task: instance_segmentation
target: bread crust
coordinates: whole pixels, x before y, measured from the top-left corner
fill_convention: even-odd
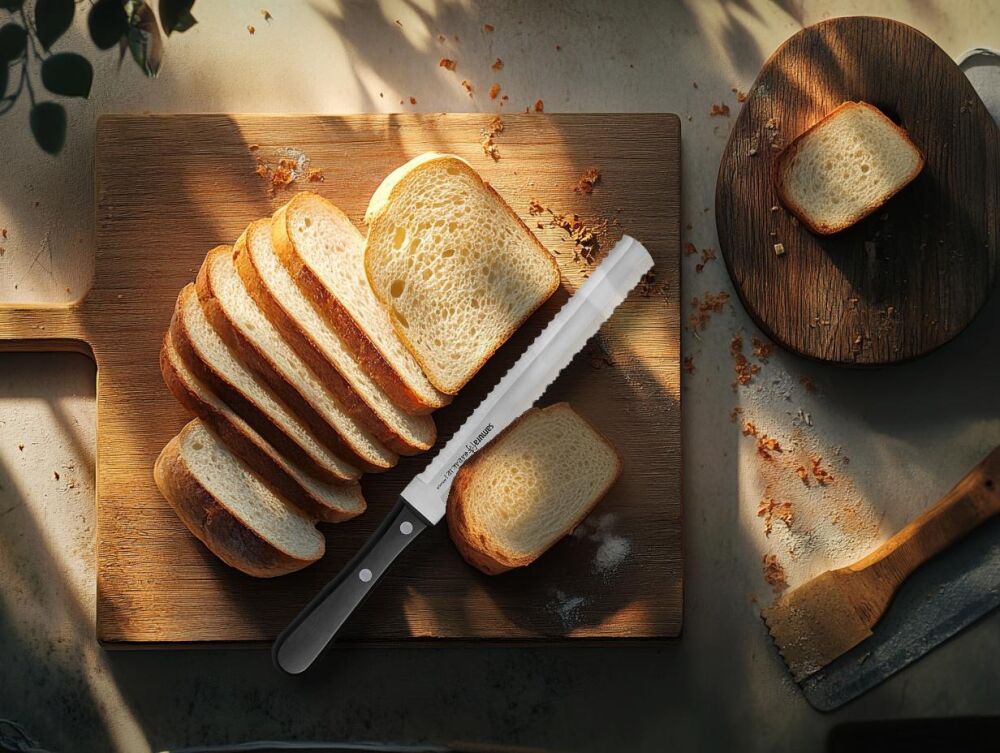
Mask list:
[[[194,285],[189,283],[179,294],[170,327],[170,335],[183,361],[196,377],[275,448],[297,466],[316,478],[333,483],[355,481],[360,477],[360,470],[348,476],[341,475],[334,470],[318,463],[307,450],[299,445],[294,438],[277,426],[268,415],[238,389],[229,383],[199,354],[187,329],[182,312],[187,300],[197,295]]]
[[[348,380],[324,354],[308,331],[299,323],[292,316],[273,295],[261,276],[247,243],[237,243],[233,250],[233,257],[236,268],[251,297],[294,350],[318,376],[323,384],[337,396],[346,410],[394,452],[403,455],[412,455],[429,449],[433,442],[426,445],[411,444],[382,419],[365,401],[352,386]],[[246,237],[255,232],[270,232],[270,224],[267,219],[253,223],[247,231]]]
[[[504,337],[491,344],[490,348],[458,385],[446,385],[436,378],[432,370],[411,341],[393,313],[391,303],[374,284],[367,239],[364,252],[365,274],[376,297],[387,310],[394,330],[436,389],[445,394],[456,395],[480,370],[486,363],[559,287],[561,280],[559,268],[552,255],[494,188],[487,182],[464,160],[453,155],[437,154],[415,158],[411,167],[391,176],[393,182],[388,191],[381,188],[375,192],[379,198],[377,206],[370,206],[365,218],[369,225],[369,235],[375,231],[408,177],[440,161],[453,162],[482,185],[507,215],[521,227],[540,254],[549,262],[553,273],[553,279],[547,291],[523,317],[513,325]]]
[[[224,503],[213,496],[189,470],[180,452],[181,438],[183,433],[171,439],[161,452],[154,465],[154,479],[162,494],[188,529],[214,554],[225,563],[251,576],[263,578],[275,577],[302,569],[317,560],[298,558],[276,547],[262,538],[233,514]]]
[[[925,165],[925,159],[922,153],[911,140],[906,130],[896,124],[877,108],[865,102],[846,101],[837,107],[794,139],[776,158],[772,171],[772,177],[780,202],[802,222],[811,232],[822,235],[832,235],[855,225],[879,210],[917,177]],[[809,135],[829,120],[845,110],[861,108],[875,112],[891,126],[916,155],[918,159],[915,169],[911,173],[896,189],[879,202],[869,205],[865,212],[850,222],[832,225],[814,223],[808,216],[801,205],[786,193],[785,175],[802,145]]]
[[[210,323],[230,348],[236,351],[245,362],[263,378],[280,399],[310,426],[316,436],[333,452],[351,463],[369,472],[383,471],[395,464],[396,458],[384,465],[378,464],[369,458],[362,456],[336,428],[328,423],[307,398],[291,385],[281,374],[268,356],[242,334],[229,318],[214,289],[209,271],[217,257],[232,254],[232,249],[221,245],[208,253],[198,274],[195,286],[201,306]]]
[[[428,402],[410,387],[347,309],[326,287],[312,270],[297,253],[287,230],[288,216],[293,204],[306,201],[308,197],[319,195],[303,192],[275,211],[271,221],[272,243],[282,263],[308,298],[314,302],[330,324],[343,338],[372,379],[388,394],[391,400],[407,412],[423,415],[450,403],[450,398],[442,394],[438,401]]]
[[[282,467],[273,449],[248,425],[239,426],[240,419],[234,418],[205,399],[189,386],[186,379],[178,370],[170,354],[170,331],[164,337],[159,359],[162,376],[169,390],[183,407],[198,417],[279,496],[293,504],[306,514],[323,521],[332,523],[346,521],[365,511],[366,504],[358,483],[340,484],[341,488],[353,490],[359,503],[357,511],[333,508],[313,496],[310,492]]]
[[[621,456],[604,434],[566,402],[559,402],[544,408],[531,408],[516,419],[484,448],[476,454],[459,469],[450,491],[446,511],[449,533],[461,556],[471,565],[488,575],[496,575],[512,569],[529,565],[551,547],[523,556],[515,556],[501,550],[490,538],[488,532],[478,530],[468,519],[467,512],[468,492],[479,465],[485,461],[493,448],[525,421],[543,412],[554,411],[569,411],[593,430],[599,439],[610,449],[616,460],[616,469],[609,481],[576,516],[552,545],[559,541],[578,527],[604,497],[620,476],[622,469]]]

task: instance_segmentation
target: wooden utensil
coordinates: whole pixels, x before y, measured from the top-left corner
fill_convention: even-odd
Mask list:
[[[370,511],[358,520],[328,528],[327,557],[303,572],[270,581],[253,580],[217,562],[182,526],[153,484],[152,467],[157,453],[188,419],[162,383],[156,357],[178,290],[193,279],[208,249],[236,238],[249,221],[269,215],[299,188],[317,191],[337,203],[360,228],[370,194],[391,170],[424,151],[454,152],[471,162],[532,229],[560,263],[564,289],[517,334],[449,407],[434,414],[444,442],[589,272],[590,265],[574,258],[575,247],[548,214],[530,215],[532,198],[557,212],[576,212],[586,221],[619,219],[601,243],[607,251],[625,228],[644,243],[656,260],[656,279],[624,306],[546,395],[569,401],[606,432],[625,457],[627,472],[600,509],[614,515],[614,533],[630,541],[631,554],[615,572],[595,572],[593,558],[599,543],[584,539],[564,541],[524,575],[488,580],[463,563],[445,533],[435,531],[414,544],[409,565],[391,573],[344,633],[344,641],[400,642],[418,638],[509,641],[676,636],[681,627],[680,370],[679,254],[680,127],[674,115],[505,115],[497,163],[485,154],[480,142],[493,114],[423,115],[333,116],[107,116],[98,123],[96,158],[97,244],[93,287],[79,304],[66,308],[0,307],[0,346],[76,347],[91,350],[97,364],[97,636],[108,644],[270,641],[368,539],[409,479],[421,471],[431,456],[408,457],[389,473],[366,476],[363,484]],[[259,161],[273,165],[288,146],[303,150],[324,179],[274,191],[255,171]],[[603,177],[591,195],[574,192],[580,173],[596,163]]]
[[[963,72],[933,41],[909,26],[882,18],[850,17],[828,20],[802,30],[783,44],[765,63],[742,108],[722,158],[716,192],[716,215],[720,246],[736,290],[749,314],[769,337],[794,352],[814,359],[852,365],[880,365],[914,358],[935,349],[960,333],[981,309],[993,287],[1000,249],[1000,141],[995,123]],[[869,102],[905,128],[927,160],[918,178],[871,217],[832,237],[813,235],[780,205],[772,178],[773,165],[781,148],[846,100]]]
[[[942,498],[873,552],[852,565],[826,572],[782,596],[762,612],[773,639],[796,681],[805,679],[870,636],[872,628],[884,614],[900,585],[917,568],[984,522],[1000,512],[1000,447],[997,447]]]

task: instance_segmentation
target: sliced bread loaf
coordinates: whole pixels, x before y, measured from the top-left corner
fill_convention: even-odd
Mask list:
[[[172,336],[169,331],[163,341],[160,354],[161,373],[170,391],[185,408],[200,418],[223,442],[279,495],[310,516],[328,522],[338,522],[352,518],[364,511],[366,504],[358,483],[332,484],[315,479],[288,461],[268,443],[249,425],[215,395],[187,367],[174,345]]]
[[[845,102],[795,139],[779,156],[775,165],[775,182],[781,202],[815,233],[832,234],[847,228],[876,211],[918,175],[923,168],[924,158],[907,134],[874,106],[863,102]]]
[[[300,467],[324,480],[345,482],[356,480],[362,475],[359,469],[339,457],[320,442],[304,422],[283,404],[262,379],[241,361],[213,328],[200,305],[194,285],[190,284],[180,291],[170,328],[171,338],[184,362],[196,376],[271,444]]]
[[[161,492],[190,531],[217,556],[231,566],[255,577],[273,577],[298,570],[320,559],[325,552],[325,541],[312,519],[278,497],[214,434],[196,418],[165,446],[154,465],[154,478]]]
[[[559,403],[543,409],[530,409],[461,467],[453,483],[446,508],[450,534],[460,553],[468,562],[489,575],[530,564],[564,536],[577,527],[620,475],[621,462],[615,448],[567,403]]]
[[[431,153],[417,157],[389,174],[372,197],[366,215],[369,230],[365,250],[365,270],[375,294],[389,312],[394,328],[438,391],[455,395],[510,336],[559,286],[560,274],[551,255],[497,193],[463,160],[455,156]]]
[[[428,416],[408,413],[396,406],[386,392],[371,378],[343,339],[305,295],[282,264],[272,245],[270,222],[265,220],[251,224],[245,235],[245,239],[234,248],[235,265],[250,295],[286,340],[326,386],[334,392],[348,412],[371,431],[393,451],[408,455],[427,450],[433,445],[436,435],[433,419]]]
[[[347,413],[340,401],[319,380],[309,367],[295,352],[252,299],[235,268],[231,248],[220,246],[209,252],[198,275],[196,286],[201,304],[209,320],[228,345],[236,350],[244,361],[260,374],[280,398],[309,424],[315,433],[330,447],[364,469],[376,471],[390,468],[399,460],[397,456]],[[245,244],[245,236],[236,245]]]
[[[364,239],[347,217],[335,205],[314,193],[302,192],[274,213],[272,220],[273,245],[283,264],[307,296],[311,298],[351,349],[363,366],[395,403],[408,412],[427,413],[448,403],[450,398],[435,389],[395,333],[385,310],[379,305],[365,275],[363,255]]]

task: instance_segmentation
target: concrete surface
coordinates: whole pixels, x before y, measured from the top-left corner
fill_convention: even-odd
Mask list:
[[[550,649],[436,648],[337,651],[321,671],[299,680],[277,675],[263,651],[104,652],[93,643],[93,364],[78,355],[0,353],[0,716],[18,720],[52,751],[147,751],[188,744],[267,739],[479,740],[583,751],[818,750],[833,726],[847,720],[996,713],[1000,707],[1000,614],[993,615],[861,700],[829,716],[811,711],[789,679],[756,614],[771,597],[761,571],[761,556],[774,553],[793,585],[817,570],[866,550],[943,492],[1000,439],[1000,402],[995,391],[1000,355],[1000,300],[995,299],[967,333],[941,351],[912,364],[869,373],[823,368],[775,351],[752,383],[734,393],[729,345],[733,334],[743,334],[748,350],[755,331],[738,305],[727,305],[698,335],[685,330],[683,343],[695,366],[684,386],[686,505],[686,619],[683,639],[669,644]],[[93,137],[97,114],[120,111],[332,112],[496,109],[482,93],[496,79],[518,109],[543,98],[547,111],[674,111],[683,117],[685,242],[716,248],[712,203],[717,164],[733,119],[708,116],[713,102],[739,109],[733,89],[747,90],[768,52],[803,25],[834,14],[879,13],[914,24],[954,55],[975,46],[1000,44],[1000,16],[991,2],[726,2],[626,3],[410,1],[394,3],[217,2],[196,4],[197,27],[170,39],[160,80],[147,82],[129,61],[117,72],[114,53],[94,54],[80,18],[61,49],[82,49],[97,60],[92,98],[69,103],[69,138],[61,156],[46,157],[31,143],[24,102],[0,118],[0,225],[9,229],[0,263],[0,301],[70,300],[85,292],[92,267]],[[836,479],[827,487],[790,487],[772,472],[799,457],[822,456]],[[722,261],[710,261],[699,274],[693,256],[683,260],[685,298],[730,289]],[[779,464],[767,465],[729,414],[733,407],[786,447]],[[797,518],[790,530],[777,520],[768,538],[757,504],[768,493],[795,501]],[[454,57],[479,93],[471,100],[437,60]],[[501,74],[488,70],[496,56],[506,61]]]

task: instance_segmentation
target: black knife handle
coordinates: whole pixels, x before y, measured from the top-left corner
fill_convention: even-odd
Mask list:
[[[321,655],[356,608],[360,606],[394,561],[429,525],[404,499],[400,498],[393,509],[357,554],[294,619],[275,641],[272,648],[273,663],[280,669],[289,674],[298,674],[304,671]]]

